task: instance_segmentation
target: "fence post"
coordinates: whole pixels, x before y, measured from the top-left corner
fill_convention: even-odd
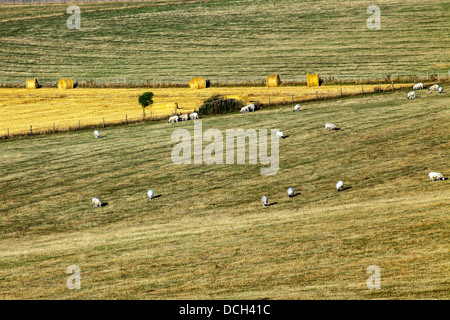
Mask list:
[[[268,104],[270,107],[270,96],[268,99]]]
[[[381,91],[381,87],[379,82],[379,94]]]
[[[392,86],[392,91],[394,91],[394,84],[395,83],[391,82]]]
[[[53,122],[53,133],[55,133],[55,122]]]
[[[340,96],[342,97],[343,96],[342,91],[342,87],[340,87]]]
[[[32,125],[30,125],[30,135],[32,135]]]
[[[9,127],[7,130],[7,138],[9,138]]]
[[[126,124],[128,124],[127,117],[127,113],[125,119],[126,120]]]
[[[292,94],[292,103],[294,103],[294,94]]]
[[[105,127],[105,123],[104,118],[103,116],[103,122],[102,120],[103,124],[103,127]]]
[[[316,102],[318,99],[318,92],[316,90]]]
[[[363,83],[362,85],[362,96],[364,94]]]
[[[150,119],[152,122],[152,110],[150,113]]]

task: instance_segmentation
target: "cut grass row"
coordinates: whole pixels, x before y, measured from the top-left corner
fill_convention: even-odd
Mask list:
[[[343,6],[341,1],[305,1],[293,3],[287,0],[277,1],[261,0],[255,1],[239,0],[227,1],[221,0],[201,2],[167,2],[160,5],[149,3],[115,3],[81,4],[81,30],[69,30],[66,25],[66,5],[15,6],[13,13],[10,7],[0,7],[0,81],[8,80],[22,82],[27,78],[36,78],[48,81],[66,77],[82,80],[95,79],[101,81],[120,79],[159,81],[167,80],[187,82],[191,77],[204,76],[216,81],[249,79],[262,80],[269,74],[279,73],[283,79],[300,80],[308,73],[317,72],[323,75],[356,78],[385,78],[386,74],[403,75],[447,74],[450,67],[449,54],[449,5],[443,1],[379,1],[382,17],[381,30],[367,30],[367,7],[374,3],[364,0],[352,1]],[[27,20],[13,20],[25,16]]]

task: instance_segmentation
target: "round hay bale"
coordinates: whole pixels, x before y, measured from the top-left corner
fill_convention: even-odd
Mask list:
[[[70,78],[66,78],[64,79],[60,79],[58,82],[58,89],[73,89],[73,82]]]
[[[203,77],[199,77],[197,78],[192,78],[190,81],[190,88],[193,89],[202,89],[210,87],[210,82],[209,80],[205,80]]]
[[[27,79],[26,82],[26,89],[37,89],[39,87],[37,79]]]
[[[282,83],[278,74],[274,74],[276,75],[271,75],[267,76],[266,82],[268,87],[277,87]]]
[[[319,86],[319,75],[317,74],[307,74],[307,83],[308,87],[312,87]]]

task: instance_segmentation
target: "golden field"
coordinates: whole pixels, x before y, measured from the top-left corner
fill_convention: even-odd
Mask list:
[[[9,130],[10,135],[27,133],[32,125],[33,132],[52,131],[54,123],[57,130],[66,130],[72,127],[91,125],[101,125],[104,117],[105,123],[112,123],[124,121],[126,116],[129,121],[142,118],[142,109],[138,102],[138,96],[147,91],[154,92],[154,104],[146,109],[146,116],[150,118],[150,111],[155,118],[167,117],[174,114],[176,102],[179,107],[177,114],[191,112],[202,104],[203,100],[214,94],[219,94],[232,98],[238,98],[243,100],[247,103],[251,101],[259,101],[264,104],[268,102],[269,98],[271,103],[290,103],[294,94],[294,101],[300,101],[315,98],[317,90],[319,98],[338,96],[342,87],[342,95],[356,94],[361,93],[361,85],[347,85],[343,86],[324,86],[309,88],[304,86],[267,88],[268,87],[215,87],[199,90],[193,90],[189,88],[108,88],[95,89],[91,88],[78,88],[71,90],[61,90],[54,88],[44,88],[33,90],[10,88],[0,89],[0,136],[5,136]],[[378,85],[364,85],[364,92],[373,92],[378,89]],[[394,84],[395,88],[411,87],[413,84]],[[386,90],[387,84],[382,84],[381,88]]]

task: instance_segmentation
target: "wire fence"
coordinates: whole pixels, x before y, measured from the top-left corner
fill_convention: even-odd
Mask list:
[[[410,74],[401,74],[397,72],[369,75],[353,75],[349,74],[343,75],[332,75],[320,74],[320,78],[323,84],[366,84],[389,83],[393,81],[397,83],[408,83],[422,81],[446,81],[450,79],[450,69],[445,72],[426,72]],[[82,87],[150,87],[154,88],[163,87],[185,87],[189,86],[190,78],[172,79],[174,78],[130,78],[126,76],[111,78],[89,79],[81,79],[73,78],[75,86]],[[249,77],[243,78],[231,76],[224,76],[220,77],[212,76],[211,77],[205,76],[204,78],[210,80],[211,86],[266,86],[266,79],[259,77]],[[282,86],[297,85],[306,85],[307,82],[306,75],[300,75],[296,77],[285,77],[281,76]],[[0,87],[24,87],[27,78],[19,79],[0,79]],[[57,83],[59,79],[41,78],[37,78],[39,85],[45,87],[57,87]]]
[[[154,0],[0,0],[0,5],[25,5],[46,4],[50,4],[54,3],[59,4],[72,3],[92,3],[115,2],[154,2]]]
[[[168,109],[163,112],[154,112],[150,111],[139,117],[130,117],[126,114],[112,118],[105,117],[95,120],[84,120],[73,118],[65,120],[61,118],[60,122],[66,123],[57,125],[56,122],[37,125],[22,126],[27,129],[17,129],[14,131],[9,128],[0,128],[0,139],[9,139],[13,137],[18,137],[29,136],[39,134],[51,134],[61,132],[80,130],[88,128],[103,128],[107,127],[141,122],[166,120],[169,116],[189,113],[194,111],[198,111],[198,107],[194,110],[181,110],[176,108],[172,109]],[[292,105],[298,103],[331,99],[370,94],[386,92],[393,92],[397,90],[411,89],[408,84],[399,84],[392,82],[390,84],[366,85],[362,84],[359,90],[347,90],[342,87],[336,88],[332,90],[320,91],[313,88],[307,92],[305,92],[300,95],[293,93],[278,94],[254,101],[248,101],[254,103],[260,108],[267,108],[284,105]]]

